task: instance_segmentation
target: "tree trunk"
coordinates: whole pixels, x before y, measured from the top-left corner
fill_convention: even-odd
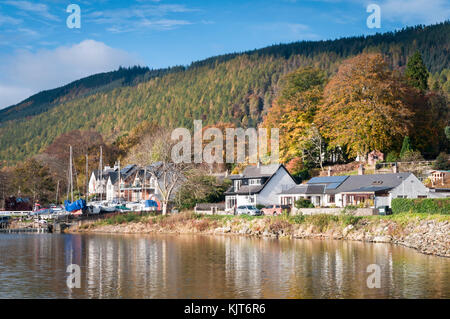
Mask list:
[[[167,201],[162,201],[162,215],[167,215],[167,207],[168,205]]]

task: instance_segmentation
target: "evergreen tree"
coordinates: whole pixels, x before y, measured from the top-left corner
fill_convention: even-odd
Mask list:
[[[407,152],[411,152],[412,150],[412,148],[409,136],[405,136],[403,142],[402,147],[400,153],[400,158],[402,158]]]
[[[428,77],[429,75],[426,66],[425,66],[421,55],[419,51],[416,51],[409,59],[407,65],[405,73],[406,76],[410,85],[419,89],[422,91],[426,91],[428,88]]]

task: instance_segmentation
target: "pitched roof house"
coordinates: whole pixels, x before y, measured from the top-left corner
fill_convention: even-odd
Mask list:
[[[294,179],[283,165],[275,164],[263,165],[247,166],[241,174],[237,175],[231,175],[232,185],[225,193],[225,210],[234,210],[236,207],[244,205],[264,205],[276,203],[278,199],[278,194],[284,190],[292,187],[297,184]]]
[[[315,206],[330,207],[328,206],[344,207],[350,205],[357,205],[362,203],[368,206],[380,207],[381,206],[390,206],[392,198],[413,198],[428,197],[429,191],[415,175],[411,173],[396,173],[392,174],[382,174],[343,176],[314,177],[305,184],[295,186],[290,189],[284,191],[279,194],[279,200],[281,204],[288,205],[292,204],[300,197],[309,199]]]

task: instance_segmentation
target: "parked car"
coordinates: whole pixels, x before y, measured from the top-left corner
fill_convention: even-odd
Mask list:
[[[245,205],[243,206],[238,206],[236,211],[237,215],[244,215],[259,216],[263,213],[254,206],[249,205]]]
[[[288,210],[288,211],[292,208],[288,205],[267,205],[267,206],[261,209],[264,215],[272,215],[274,216],[282,214],[283,210]]]

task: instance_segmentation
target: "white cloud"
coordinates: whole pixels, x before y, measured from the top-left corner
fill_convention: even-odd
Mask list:
[[[50,13],[47,5],[39,3],[35,3],[27,1],[17,1],[7,0],[9,1],[4,1],[5,4],[13,6],[23,11],[39,15],[40,16],[49,20],[55,21],[59,21],[60,19],[56,16]]]
[[[21,19],[13,18],[15,17],[6,16],[0,13],[0,26],[3,25],[17,25],[21,23],[22,23],[22,21]]]
[[[0,79],[0,108],[16,103],[33,93],[36,93],[42,90],[54,88],[92,74],[114,70],[121,66],[130,66],[138,64],[142,64],[140,60],[125,51],[112,48],[101,42],[90,40],[85,40],[80,43],[67,47],[58,47],[52,50],[43,49],[36,52],[24,51],[17,52],[14,56],[7,58],[0,68],[0,73],[2,76]]]
[[[179,14],[198,11],[199,10],[187,8],[185,5],[169,4],[150,5],[144,4],[125,8],[120,8],[101,11],[97,11],[90,13],[86,16],[86,21],[102,25],[108,25],[107,31],[118,33],[119,32],[129,32],[148,29],[163,30],[170,30],[178,26],[193,24],[186,20],[169,18],[168,15]]]
[[[420,23],[427,24],[435,23],[444,21],[450,18],[450,2],[447,0],[386,0],[380,3],[381,9],[381,20],[385,18],[390,21],[400,21],[404,23],[411,23],[416,24]]]

